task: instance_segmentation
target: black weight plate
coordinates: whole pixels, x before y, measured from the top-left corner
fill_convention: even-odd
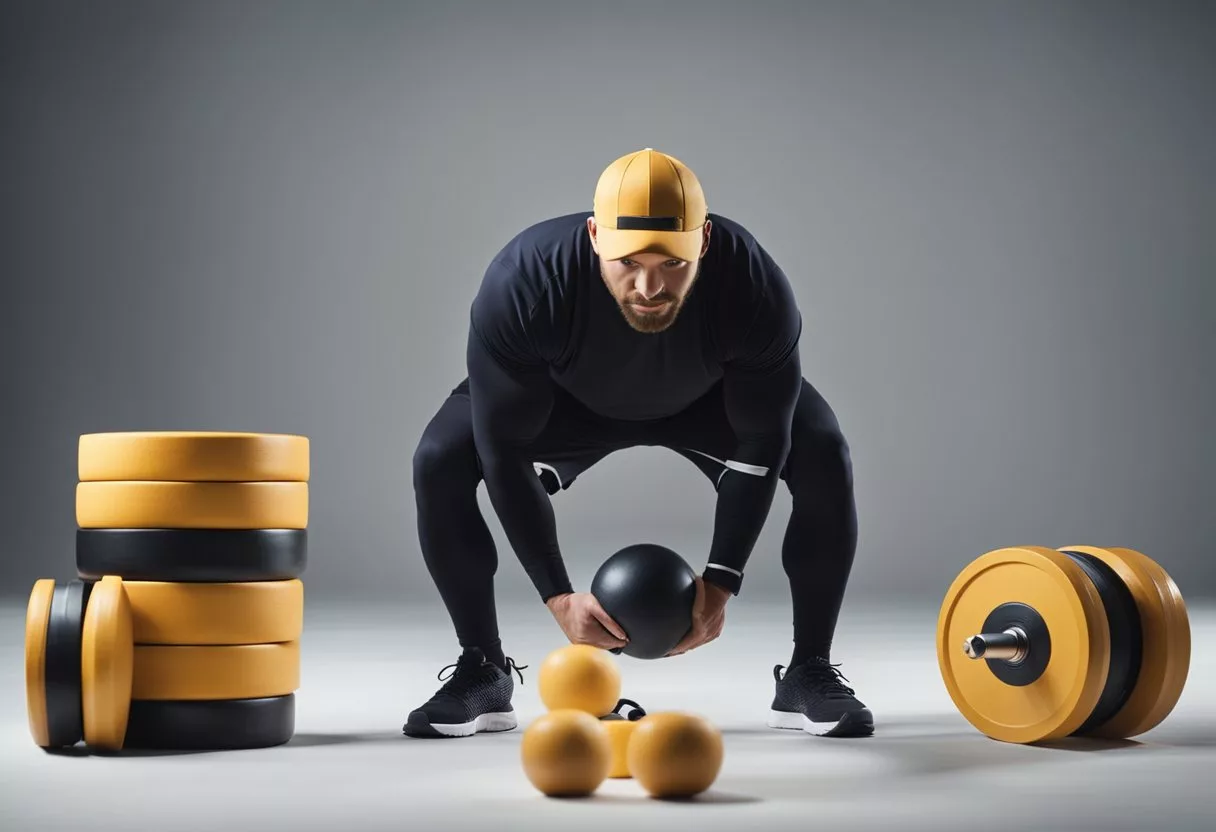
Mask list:
[[[293,737],[295,725],[295,695],[289,694],[284,696],[250,699],[196,701],[182,700],[132,700],[124,746],[129,749],[190,750],[233,750],[269,747],[284,744]]]
[[[71,747],[83,739],[81,653],[83,620],[89,593],[93,584],[76,580],[55,588],[52,599],[47,634],[45,682],[49,747]]]
[[[221,583],[284,580],[301,577],[305,569],[307,558],[307,529],[87,529],[77,529],[76,548],[77,571],[80,577],[98,579],[107,574],[134,581],[201,582]]]
[[[1090,715],[1074,735],[1081,735],[1106,722],[1125,705],[1135,686],[1142,660],[1143,637],[1139,612],[1131,592],[1111,567],[1099,558],[1085,553],[1061,550],[1080,566],[1094,584],[1105,608],[1109,625],[1111,649],[1110,664],[1106,682],[1098,702]]]

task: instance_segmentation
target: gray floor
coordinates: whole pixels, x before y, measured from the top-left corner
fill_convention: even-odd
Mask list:
[[[1216,806],[1209,783],[1216,760],[1216,681],[1211,644],[1216,633],[1216,609],[1192,610],[1195,642],[1190,682],[1178,708],[1163,725],[1133,743],[1043,748],[1004,745],[980,736],[953,710],[940,682],[933,653],[933,613],[850,606],[843,619],[835,654],[878,718],[878,734],[866,740],[825,740],[764,728],[773,664],[785,660],[788,637],[784,610],[770,615],[739,605],[719,643],[674,660],[643,662],[621,658],[625,693],[650,709],[686,709],[706,715],[725,732],[726,752],[722,773],[712,789],[693,804],[647,800],[633,781],[609,781],[591,800],[547,800],[532,789],[517,762],[520,732],[455,741],[418,741],[401,737],[398,729],[409,706],[433,692],[440,667],[454,659],[444,621],[403,610],[312,606],[308,609],[296,739],[285,747],[263,751],[111,758],[47,755],[30,742],[25,714],[21,639],[24,607],[0,610],[0,766],[0,827],[6,830],[363,829],[656,829],[687,821],[697,829],[784,829],[1151,830],[1216,829]],[[510,651],[527,669],[515,703],[525,724],[541,712],[533,671],[560,636],[542,606],[503,610]]]

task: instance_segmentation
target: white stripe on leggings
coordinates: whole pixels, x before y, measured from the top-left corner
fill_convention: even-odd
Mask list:
[[[714,461],[722,465],[727,469],[737,471],[755,476],[764,477],[769,471],[768,467],[754,465],[731,460],[723,460],[698,450],[690,448],[684,449],[698,454]]]
[[[560,489],[562,486],[562,482],[560,474],[553,466],[539,462],[533,462],[534,469],[537,476],[540,476],[542,470],[547,470],[554,474]]]

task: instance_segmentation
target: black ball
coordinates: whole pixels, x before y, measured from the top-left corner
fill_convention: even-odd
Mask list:
[[[610,617],[620,625],[630,640],[620,652],[639,659],[653,659],[665,656],[690,631],[696,590],[694,571],[682,557],[670,549],[656,544],[636,544],[619,550],[602,564],[593,578],[590,590]]]

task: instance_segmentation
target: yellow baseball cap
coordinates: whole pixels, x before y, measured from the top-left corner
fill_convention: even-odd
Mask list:
[[[700,182],[692,171],[678,159],[649,147],[615,159],[601,174],[595,190],[594,209],[599,254],[602,259],[613,260],[644,251],[660,253],[688,261],[699,259],[703,241],[703,228],[708,216],[707,205]]]

